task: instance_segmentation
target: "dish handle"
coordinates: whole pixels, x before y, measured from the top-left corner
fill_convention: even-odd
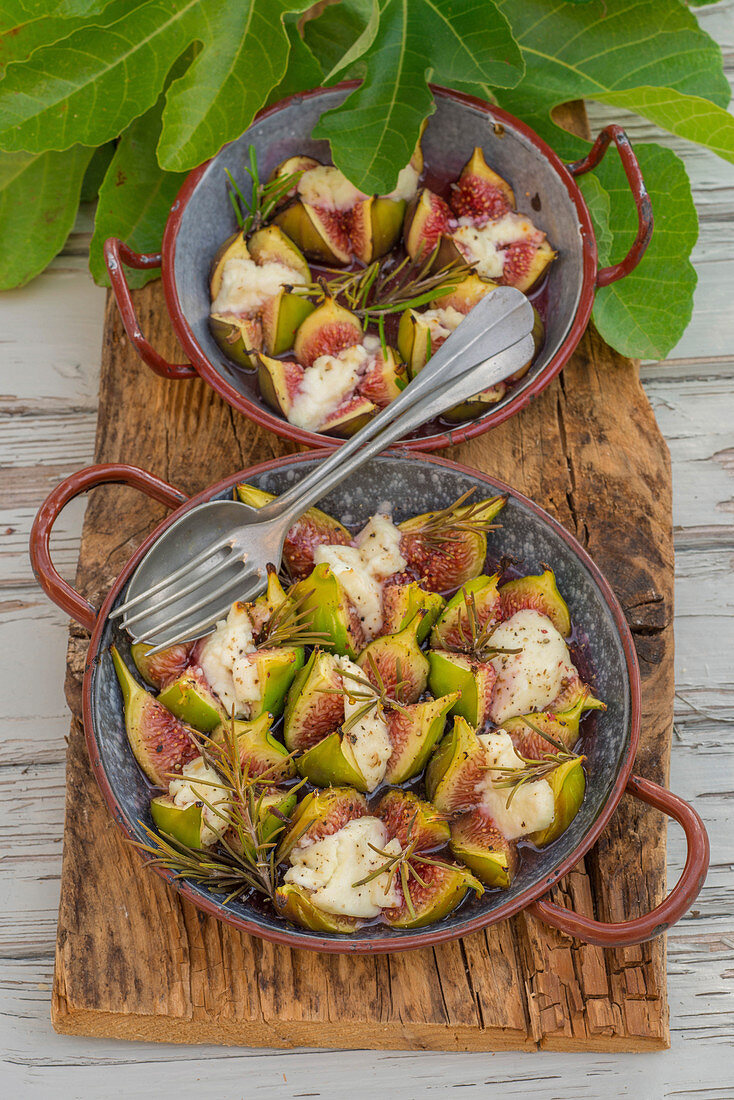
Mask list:
[[[676,820],[684,828],[687,844],[687,858],[681,877],[666,898],[651,911],[631,920],[617,923],[602,922],[581,914],[576,914],[548,900],[541,899],[528,906],[528,911],[546,923],[559,930],[588,943],[613,948],[628,946],[643,942],[663,933],[683,916],[698,895],[705,879],[709,861],[709,840],[704,824],[697,812],[685,801],[666,789],[651,781],[631,774],[626,786],[626,791]]]
[[[186,495],[155,476],[139,468],[119,463],[109,463],[88,467],[69,476],[50,493],[35,517],[30,536],[30,557],[35,577],[52,601],[89,631],[93,630],[98,613],[97,609],[60,576],[52,562],[50,552],[50,536],[55,523],[66,504],[82,493],[105,483],[125,484],[137,489],[174,510],[188,499]]]
[[[570,172],[576,177],[594,168],[603,158],[610,144],[614,142],[618,150],[625,174],[629,183],[638,215],[638,230],[634,241],[625,258],[617,264],[598,270],[596,280],[597,287],[605,287],[629,274],[640,262],[652,237],[654,222],[651,203],[639,165],[628,136],[622,127],[612,123],[602,130],[585,158],[567,165]]]
[[[140,254],[132,250],[122,241],[115,237],[106,239],[104,246],[104,258],[110,277],[112,287],[126,332],[133,345],[144,362],[156,373],[165,378],[181,380],[196,377],[197,373],[194,367],[189,364],[171,364],[158,352],[152,346],[141,331],[131,294],[124,271],[123,263],[135,269],[148,269],[160,267],[162,262],[161,254]]]

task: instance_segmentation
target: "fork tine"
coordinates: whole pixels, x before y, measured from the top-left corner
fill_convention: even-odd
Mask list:
[[[230,606],[230,600],[218,605],[217,609],[195,623],[184,631],[168,636],[148,651],[148,656],[152,656],[165,649],[180,642],[199,638],[210,632],[207,628],[212,627]],[[262,580],[259,575],[256,581],[241,593],[241,599],[247,599],[255,594],[262,585]],[[256,576],[252,572],[249,576]]]
[[[234,541],[228,536],[209,546],[197,556],[151,587],[134,597],[121,604],[111,612],[109,618],[113,619],[125,614],[129,610],[151,597],[164,588],[185,576],[192,570],[203,564],[219,550],[227,548],[232,549]]]
[[[244,584],[248,578],[256,576],[255,571],[244,568],[244,573],[240,571],[213,591],[209,592],[194,603],[186,607],[162,624],[157,625],[134,637],[137,642],[145,642],[151,637],[185,619],[217,599],[236,584]],[[262,571],[257,571],[258,583],[262,581]],[[158,608],[152,608],[151,613],[155,612]],[[244,566],[244,562],[239,565]]]
[[[187,595],[192,591],[200,587],[204,581],[208,582],[222,572],[236,564],[236,559],[230,554],[215,568],[207,572],[206,577],[198,576],[182,587],[176,589],[155,603],[155,607],[149,607],[137,612],[131,616],[125,615],[124,620],[124,625],[128,630],[132,624],[149,615],[153,612],[157,613],[166,607]]]

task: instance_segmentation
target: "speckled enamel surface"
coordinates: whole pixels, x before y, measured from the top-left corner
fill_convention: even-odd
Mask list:
[[[506,553],[518,559],[524,572],[540,571],[541,563],[549,563],[556,572],[559,587],[568,602],[577,630],[588,638],[594,687],[609,709],[597,718],[596,728],[588,746],[588,786],[582,809],[566,833],[545,851],[524,862],[514,884],[508,891],[489,891],[480,899],[467,902],[443,922],[459,935],[468,920],[491,911],[552,874],[554,870],[579,843],[598,816],[614,784],[629,737],[631,707],[630,686],[623,648],[611,611],[593,577],[566,541],[521,500],[510,497],[499,517],[502,527],[488,536],[490,566]],[[392,505],[396,521],[449,504],[461,493],[476,485],[477,499],[492,494],[479,475],[475,477],[414,457],[385,457],[374,460],[319,503],[347,524],[360,524],[386,502]],[[130,664],[127,637],[108,621],[103,632],[101,656],[91,681],[94,736],[104,770],[128,825],[142,838],[139,820],[152,824],[149,813],[150,787],[131,754],[125,733],[121,697],[108,648],[114,642]],[[266,472],[250,479],[261,488],[278,494],[311,467],[310,462]],[[263,926],[283,929],[283,922],[246,902],[235,902],[229,908]],[[395,937],[397,950],[401,933],[379,925],[361,930],[359,938]],[[316,934],[290,927],[306,941]]]

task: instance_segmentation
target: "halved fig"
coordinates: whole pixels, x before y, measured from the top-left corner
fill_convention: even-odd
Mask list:
[[[291,203],[277,212],[274,220],[297,245],[306,256],[323,264],[334,265],[347,264],[351,258],[348,233],[340,218],[323,213],[295,198]]]
[[[589,695],[582,691],[571,707],[565,710],[553,712],[538,712],[506,719],[502,726],[510,736],[517,752],[522,756],[529,759],[538,759],[554,750],[552,743],[544,738],[538,730],[548,733],[553,740],[562,744],[567,749],[572,749],[578,740],[580,720],[584,711],[593,708],[587,701]],[[591,697],[592,703],[599,702]]]
[[[262,339],[265,350],[269,356],[281,355],[293,346],[296,333],[305,320],[314,310],[314,304],[304,296],[282,290],[265,304],[262,310]]]
[[[305,281],[310,283],[311,275],[309,266],[301,251],[291,239],[276,225],[270,225],[257,230],[250,238],[248,242],[249,254],[255,261],[259,265],[271,262],[277,262],[291,269]]]
[[[478,783],[485,778],[487,756],[485,748],[472,727],[462,717],[456,717],[452,729],[441,741],[428,764],[425,780],[428,797],[440,812],[447,813],[472,809],[479,803],[480,797],[476,789]]]
[[[241,766],[246,767],[251,778],[267,773],[268,781],[278,782],[291,777],[295,774],[295,765],[289,754],[288,750],[272,733],[273,715],[264,713],[254,720],[234,720],[233,725],[239,751]],[[223,741],[232,726],[231,720],[216,729],[212,735],[212,740],[218,743]]]
[[[455,406],[443,414],[443,418],[452,423],[460,423],[483,415],[505,397],[508,388],[506,382],[500,382],[472,398]]]
[[[473,641],[471,623],[473,618],[476,631],[482,631],[489,625],[499,622],[501,617],[501,599],[498,588],[499,573],[491,576],[481,575],[467,581],[449,601],[432,630],[430,644],[432,648],[451,650],[471,650]]]
[[[537,309],[533,306],[534,320],[532,334],[534,345],[534,351],[532,357],[517,371],[509,377],[508,382],[514,382],[519,380],[525,376],[535,360],[536,357],[542,349],[545,339],[545,327],[542,319]]]
[[[288,821],[296,807],[297,793],[273,788],[267,788],[258,792],[256,804],[257,819],[256,824],[259,842],[263,844],[274,844],[288,826]],[[245,851],[251,858],[255,856],[255,847],[250,837],[246,833],[241,839],[238,832],[233,829],[225,838],[226,842],[237,851]]]
[[[482,885],[465,867],[418,863],[415,868],[420,876],[421,882],[410,876],[408,886],[415,916],[411,915],[404,897],[400,906],[384,910],[385,919],[392,927],[408,929],[421,927],[437,922],[454,910],[462,902],[469,890],[473,890],[478,897],[485,891]],[[402,894],[402,887],[398,881],[398,889]]]
[[[184,807],[176,806],[172,798],[168,795],[154,797],[150,804],[151,815],[155,825],[160,832],[172,837],[188,847],[193,848],[203,848],[205,844],[202,834],[204,829],[203,814],[203,804],[197,803]]]
[[[225,356],[243,368],[253,368],[256,364],[255,354],[263,348],[263,338],[262,323],[259,317],[241,317],[230,314],[211,313],[208,319],[209,327],[213,337]]]
[[[406,215],[403,231],[405,249],[413,261],[426,260],[437,244],[440,237],[448,231],[451,217],[451,210],[445,201],[428,188],[423,188],[409,205]]]
[[[584,798],[586,782],[583,766],[584,757],[579,757],[565,762],[545,776],[553,791],[554,799],[554,819],[546,829],[531,834],[527,837],[538,847],[545,847],[559,837],[568,827],[579,811]]]
[[[450,205],[457,217],[470,217],[480,222],[497,219],[515,206],[514,192],[508,182],[490,168],[486,163],[482,148],[478,146],[473,149],[472,156],[464,167],[456,183],[451,186]]]
[[[496,675],[494,668],[490,663],[481,661],[473,655],[445,650],[433,649],[429,651],[429,669],[428,686],[432,694],[439,696],[455,692],[459,697],[452,707],[451,713],[463,717],[473,726],[481,728],[488,718]]]
[[[399,525],[402,535],[400,549],[410,568],[418,572],[423,587],[435,592],[446,592],[457,588],[481,573],[487,554],[486,533],[477,527],[464,528],[464,523],[470,516],[475,525],[489,524],[505,505],[505,498],[500,496],[453,509],[443,522],[439,513],[431,512],[406,520]]]
[[[395,634],[402,630],[421,610],[425,612],[418,629],[417,640],[419,644],[423,642],[445,606],[445,601],[440,594],[423,589],[416,581],[405,584],[386,584],[383,590],[382,603],[382,615],[383,619],[381,634]]]
[[[292,408],[294,399],[302,383],[304,372],[303,367],[295,362],[276,359],[259,353],[257,357],[258,375],[258,383],[261,395],[267,404],[287,418]]]
[[[389,696],[402,703],[415,703],[426,688],[429,667],[428,660],[421,650],[418,641],[418,634],[426,612],[418,611],[412,620],[401,630],[394,634],[382,635],[372,640],[362,651],[357,661],[367,678],[377,686],[375,668]]]
[[[274,906],[278,915],[312,931],[332,933],[352,933],[363,923],[356,918],[329,913],[319,908],[311,901],[307,890],[294,884],[288,883],[277,887],[274,898]]]
[[[197,730],[208,733],[221,723],[225,716],[225,712],[218,699],[211,690],[206,680],[199,669],[194,667],[187,670],[166,685],[157,700],[181,721]]]
[[[253,719],[268,713],[276,718],[283,712],[286,696],[298,671],[304,664],[304,649],[298,645],[289,647],[262,648],[250,656],[250,662],[256,666],[256,677],[260,692],[260,699],[251,705],[249,716]]]
[[[352,535],[338,520],[317,508],[312,507],[290,528],[285,541],[283,551],[283,559],[292,577],[297,580],[309,575],[314,566],[313,553],[317,545],[349,545],[352,541]],[[237,497],[244,503],[256,508],[262,507],[271,500],[275,499],[274,495],[246,483],[239,483],[236,488]]]
[[[126,732],[134,755],[139,765],[148,778],[156,785],[167,788],[170,774],[180,772],[183,766],[200,754],[193,730],[186,726],[137,683],[122,659],[117,648],[113,646],[111,650],[112,659],[123,696]]]
[[[484,279],[473,272],[465,277],[451,292],[434,299],[431,303],[431,307],[446,309],[452,308],[465,315],[469,313],[473,307],[489,293],[496,288],[499,284],[488,279]]]
[[[347,787],[330,787],[322,790],[312,791],[300,801],[280,842],[277,851],[278,862],[285,860],[297,843],[303,839],[313,843],[340,830],[350,821],[368,814],[367,803],[363,795]]]
[[[322,355],[338,355],[341,351],[360,343],[362,339],[362,326],[356,315],[330,298],[325,301],[306,318],[297,331],[294,342],[294,352],[299,363],[306,367],[310,366]]]
[[[450,847],[453,854],[470,868],[482,882],[491,887],[509,887],[516,870],[518,861],[516,845],[502,835],[491,818],[482,807],[478,807],[470,811],[460,814],[452,821]]]
[[[378,410],[376,405],[365,396],[355,394],[344,402],[329,416],[323,421],[318,429],[322,433],[344,437],[349,437],[361,429],[375,414]]]
[[[294,176],[291,187],[281,198],[278,205],[282,205],[296,194],[298,181],[303,172],[320,165],[319,161],[309,156],[303,155],[294,155],[279,163],[270,174],[269,181],[288,176]]]
[[[267,584],[266,591],[262,594],[252,603],[248,605],[248,612],[256,635],[261,635],[262,631],[271,618],[288,599],[287,594],[283,588],[276,569],[272,564],[267,564]],[[252,487],[242,485],[244,492]]]
[[[398,346],[401,354],[406,361],[411,379],[417,375],[426,363],[464,319],[464,315],[452,307],[424,311],[406,310],[402,314],[398,330]]]
[[[502,284],[513,286],[524,292],[529,291],[538,281],[557,254],[547,241],[543,240],[539,244],[523,241],[513,243],[504,248],[504,261],[501,279]]]
[[[383,796],[374,811],[375,815],[383,821],[390,839],[397,839],[403,849],[414,841],[417,851],[430,851],[444,847],[450,840],[450,830],[445,815],[440,814],[430,803],[420,799],[414,792],[399,790],[391,790]]]
[[[283,737],[289,750],[306,751],[338,728],[344,719],[344,697],[340,692],[342,682],[338,664],[334,655],[315,649],[302,669],[297,674],[288,695],[285,710]]]
[[[435,699],[431,699],[403,707],[399,710],[387,709],[385,716],[393,749],[387,764],[385,782],[392,784],[400,784],[420,773],[426,765],[432,751],[443,735],[447,715],[458,699],[458,694],[454,693]]]
[[[551,569],[546,567],[541,575],[530,575],[512,580],[501,586],[500,591],[503,619],[508,619],[518,611],[529,609],[537,611],[549,618],[555,627],[565,638],[571,634],[571,623],[569,609],[558,589],[554,573]]]
[[[358,393],[364,398],[380,409],[385,407],[402,392],[408,381],[406,367],[393,348],[387,347],[385,351],[380,350],[361,378],[358,387]]]
[[[185,642],[169,647],[150,657],[149,652],[153,647],[145,643],[135,643],[131,645],[131,655],[137,669],[144,680],[153,687],[159,690],[185,670],[189,665],[195,642]]]
[[[295,601],[301,600],[300,608],[302,613],[310,613],[311,630],[327,635],[321,646],[339,654],[355,657],[362,647],[364,640],[363,630],[357,613],[337,577],[326,563],[321,563],[314,568],[310,575],[297,583],[290,594]]]
[[[352,249],[357,259],[367,264],[389,252],[399,239],[407,204],[405,200],[375,196],[357,202],[353,209],[349,230]]]
[[[369,788],[365,777],[357,766],[353,756],[349,751],[347,736],[340,731],[335,731],[324,738],[297,758],[297,767],[300,775],[314,785],[319,787],[348,786],[363,793],[367,792]]]
[[[594,696],[592,688],[588,684],[584,683],[579,675],[575,673],[570,675],[564,680],[560,692],[553,701],[550,708],[553,712],[566,711],[574,707],[580,699],[584,700],[583,710],[606,710],[606,704]]]
[[[229,796],[221,787],[221,776],[201,755],[184,766],[180,777],[170,783],[169,794],[152,799],[150,808],[153,820],[158,829],[191,848],[204,848],[215,844],[229,828],[231,818],[228,804]]]
[[[230,259],[248,259],[250,255],[246,241],[242,232],[238,231],[220,245],[213,259],[210,270],[210,294],[212,301],[217,297],[221,288],[223,273],[225,265]]]

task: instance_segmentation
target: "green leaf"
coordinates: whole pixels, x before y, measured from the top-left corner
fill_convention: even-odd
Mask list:
[[[0,290],[23,285],[40,273],[61,249],[74,223],[83,177],[94,150],[78,146],[62,153],[50,152],[39,155],[26,153],[0,154],[0,237],[2,244],[0,251]]]
[[[286,70],[280,81],[271,91],[266,102],[266,106],[292,95],[318,86],[322,83],[323,72],[314,54],[299,33],[297,19],[286,17],[285,27],[290,45]]]
[[[578,178],[578,182],[591,215],[594,228],[600,266],[609,264],[613,245],[613,236],[611,228],[611,202],[609,194],[604,188],[597,177],[591,173]]]
[[[631,357],[658,359],[666,356],[682,336],[690,319],[697,273],[688,259],[698,236],[697,217],[685,168],[681,160],[670,150],[655,144],[640,144],[635,149],[653,199],[655,229],[646,253],[638,267],[623,279],[597,291],[593,314],[596,327],[605,340],[622,353]],[[602,264],[618,262],[627,254],[637,232],[637,214],[619,158],[608,155],[595,171],[598,181],[592,185],[588,177],[582,184],[586,198],[591,194],[596,207],[595,226],[601,205],[592,193],[600,187],[607,194],[610,206],[609,224],[613,242],[610,248],[605,232],[601,236]]]
[[[80,202],[92,202],[97,198],[99,190],[115,151],[115,142],[110,142],[94,150],[86,170],[82,185],[80,197]]]
[[[379,6],[372,0],[341,0],[336,4],[330,4],[316,17],[307,19],[303,28],[304,38],[325,73],[330,72],[339,64],[366,28],[375,9],[379,12]]]
[[[0,14],[0,73],[9,62],[26,59],[38,47],[59,41],[77,29],[95,23],[95,17],[102,14],[105,9],[110,7],[111,0],[71,0],[67,3],[50,4],[43,0],[33,3],[24,3],[20,0],[4,0]],[[118,18],[126,9],[126,0],[116,0],[115,9]],[[103,19],[109,20],[109,12]]]
[[[358,41],[366,68],[363,85],[350,94],[341,106],[324,114],[314,131],[314,136],[330,140],[334,162],[365,193],[391,191],[400,169],[410,159],[424,119],[433,111],[433,101],[427,82],[429,78],[472,92],[486,93],[488,83],[504,87],[514,85],[522,74],[522,61],[506,20],[490,0],[466,0],[458,6],[453,0],[382,0],[378,28],[372,41],[370,24]],[[357,48],[352,50],[351,61],[360,56]]]
[[[132,124],[121,137],[100,189],[93,236],[90,247],[90,269],[96,283],[109,286],[109,279],[103,256],[104,241],[111,236],[119,237],[138,252],[159,252],[166,220],[171,206],[186,174],[165,172],[159,166],[154,152],[160,133],[164,99],[162,95],[157,104]],[[128,269],[127,278],[131,287],[140,287],[160,274],[158,269],[139,271]]]

